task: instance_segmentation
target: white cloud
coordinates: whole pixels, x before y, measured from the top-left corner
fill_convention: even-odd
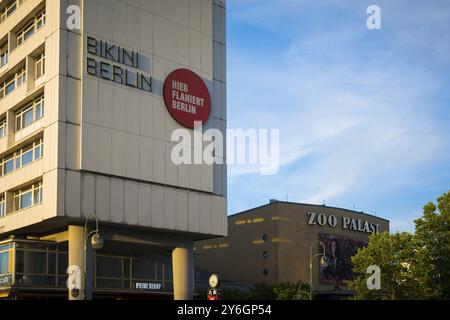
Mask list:
[[[282,196],[289,194],[291,200],[316,203],[339,201],[356,201],[372,193],[372,198],[397,192],[405,188],[421,186],[421,167],[440,161],[450,160],[449,146],[450,134],[439,125],[439,115],[435,114],[434,96],[441,90],[440,69],[428,60],[429,55],[416,56],[416,49],[422,45],[416,39],[426,38],[431,57],[441,57],[434,52],[442,54],[449,51],[450,43],[433,42],[431,30],[417,34],[417,21],[408,28],[394,28],[381,41],[374,36],[379,46],[370,43],[366,29],[354,29],[355,20],[347,24],[341,22],[327,32],[301,33],[291,38],[289,46],[282,48],[268,48],[267,52],[249,52],[232,45],[230,52],[229,111],[229,126],[247,128],[279,128],[281,137],[281,170],[278,176],[266,178],[247,168],[230,167],[230,188],[238,188],[247,192]],[[253,9],[249,8],[252,0],[245,0],[243,6],[245,10],[233,14],[241,19],[264,16],[264,10],[274,10],[274,15],[281,17],[296,6],[309,6],[305,1],[273,1]],[[411,220],[399,218],[392,221],[395,228],[407,229],[413,224]],[[421,12],[413,11],[405,21],[419,17]],[[392,21],[399,13],[397,9],[396,14],[385,12]],[[436,10],[427,10],[426,16],[436,14]],[[334,5],[342,8],[343,2],[335,0]],[[387,9],[395,9],[384,2]],[[446,63],[442,56],[438,63]],[[275,9],[276,4],[282,4],[281,8]],[[269,22],[265,27],[272,28]]]

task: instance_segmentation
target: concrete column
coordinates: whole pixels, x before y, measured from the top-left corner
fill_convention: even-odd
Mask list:
[[[10,111],[7,112],[6,122],[7,120],[7,144],[8,148],[12,146],[15,142],[15,131],[16,127],[15,120],[15,112],[14,112],[10,110]]]
[[[17,46],[17,37],[15,33],[13,32],[9,32],[8,35],[8,45],[9,55]]]
[[[173,275],[173,280],[174,300],[193,300],[194,280],[194,273],[193,250],[193,244],[191,243],[184,246],[178,247],[174,249],[172,253]]]
[[[69,246],[68,255],[68,259],[69,271],[74,272],[71,274],[69,274],[69,280],[73,286],[75,282],[78,290],[78,295],[74,295],[74,290],[69,290],[68,294],[69,300],[84,300],[84,283],[85,285],[84,276],[84,228],[79,226],[69,226],[68,231]]]
[[[35,80],[36,76],[35,67],[35,60],[33,57],[29,56],[27,56],[26,59],[26,63],[27,81],[26,83],[28,91],[30,91],[34,89],[35,87]]]

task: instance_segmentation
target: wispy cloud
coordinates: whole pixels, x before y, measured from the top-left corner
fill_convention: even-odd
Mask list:
[[[251,170],[235,167],[230,168],[230,193],[234,194],[233,188],[265,196],[290,194],[293,200],[317,203],[332,201],[349,204],[356,199],[370,204],[381,199],[383,195],[409,188],[420,188],[422,168],[436,163],[450,160],[450,134],[445,119],[450,118],[448,109],[441,115],[443,100],[448,102],[445,92],[448,81],[444,71],[450,69],[445,53],[449,52],[450,42],[433,41],[434,29],[448,22],[441,20],[441,24],[434,22],[431,30],[426,20],[410,21],[411,17],[422,15],[417,10],[410,12],[406,27],[397,21],[396,26],[379,34],[371,34],[364,27],[354,28],[359,21],[342,21],[335,17],[329,18],[329,10],[348,10],[354,15],[355,7],[346,5],[347,1],[269,1],[258,6],[251,0],[246,0],[231,6],[231,16],[238,24],[249,19],[263,30],[277,27],[277,33],[291,32],[292,26],[283,24],[282,17],[286,15],[301,20],[312,9],[318,22],[327,26],[308,27],[309,32],[291,33],[286,45],[272,47],[263,52],[253,51],[245,45],[246,35],[230,41],[229,64],[229,91],[230,127],[281,128],[281,168],[279,175],[274,177],[260,177]],[[422,44],[415,40],[426,36],[429,45],[427,53],[413,51]],[[400,17],[398,7],[388,6],[393,12],[384,10],[388,22],[394,21],[393,16]],[[437,6],[424,12],[426,16],[442,17]],[[274,16],[265,23],[263,18],[271,9]],[[244,197],[232,200],[231,208],[238,208],[233,202],[245,201]],[[324,10],[321,16],[312,6]],[[412,31],[422,28],[428,30],[416,33]],[[373,195],[372,199],[367,198],[368,193]]]

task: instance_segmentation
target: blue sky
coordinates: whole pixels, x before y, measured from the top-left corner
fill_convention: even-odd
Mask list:
[[[294,201],[331,205],[376,214],[391,220],[391,231],[413,231],[415,218],[420,216],[424,205],[450,189],[450,1],[371,0],[227,0],[228,52],[228,127],[280,129],[281,166],[278,175],[261,177],[258,170],[241,170],[240,166],[230,165],[228,176],[228,210],[230,214],[264,204],[273,198]],[[366,26],[367,6],[375,4],[381,8],[382,30],[368,30]]]

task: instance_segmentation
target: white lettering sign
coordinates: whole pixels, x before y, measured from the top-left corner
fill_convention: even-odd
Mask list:
[[[366,220],[357,219],[344,216],[341,220],[341,225],[342,229],[368,233],[380,233],[379,224],[371,223]],[[338,220],[335,215],[318,214],[314,212],[308,212],[308,225],[328,226],[333,228],[337,226]]]
[[[137,282],[135,285],[136,290],[137,289],[146,290],[161,290],[162,286],[162,284],[160,283],[141,283]]]

